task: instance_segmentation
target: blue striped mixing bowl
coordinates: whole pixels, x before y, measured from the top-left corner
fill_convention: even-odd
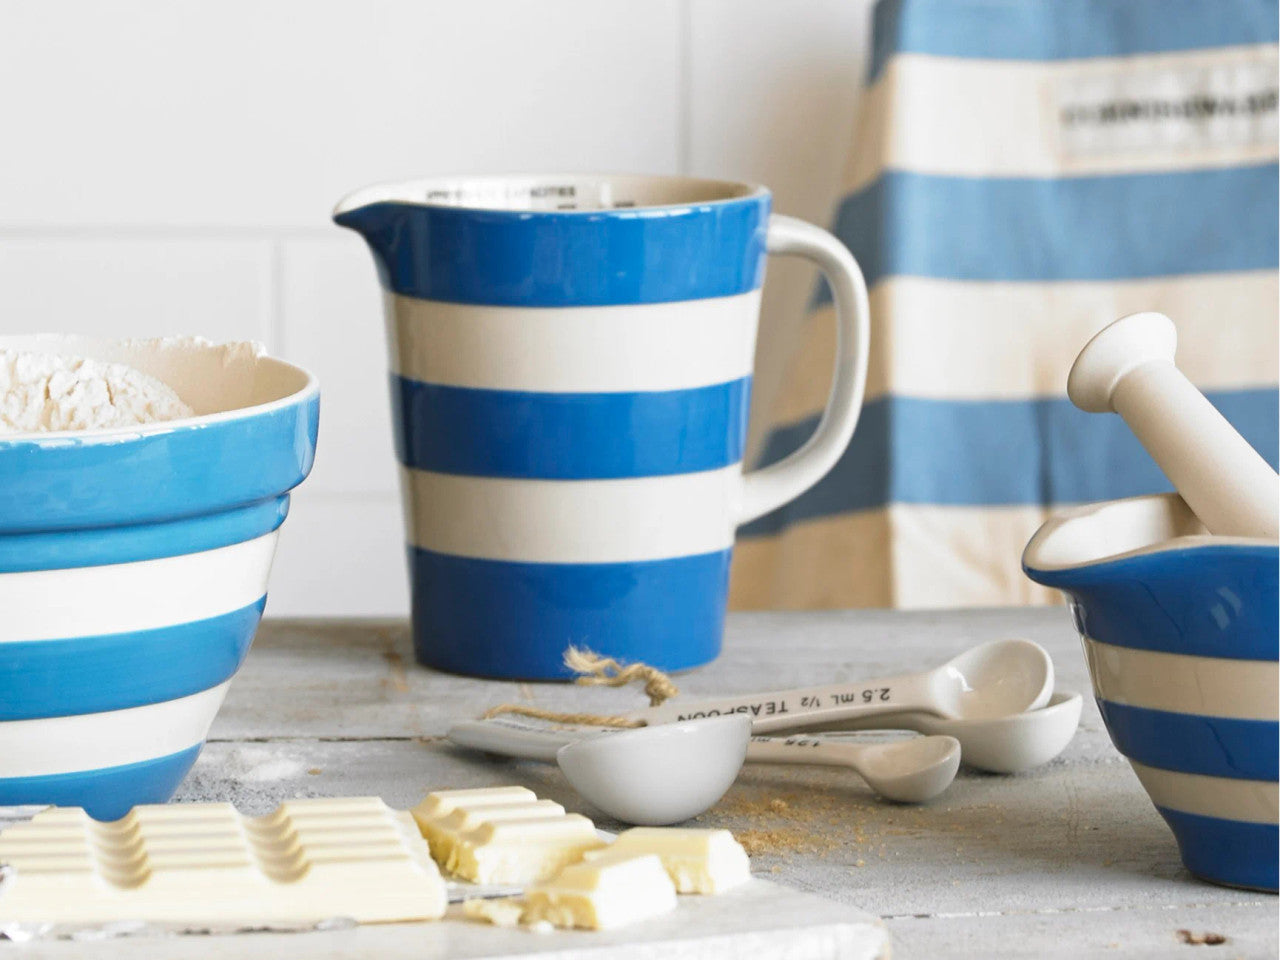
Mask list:
[[[1280,667],[1278,660],[1278,547],[1275,541],[1208,536],[1180,497],[1170,494],[1097,504],[1063,512],[1045,524],[1027,545],[1022,566],[1032,580],[1065,591],[1084,645],[1099,708],[1114,744],[1129,760],[1142,785],[1174,833],[1187,869],[1201,878],[1224,885],[1277,890],[1278,718]]]
[[[117,818],[135,804],[166,801],[193,764],[230,682],[247,651],[265,606],[268,575],[290,490],[305,478],[313,462],[319,413],[319,384],[306,371],[263,355],[250,344],[216,346],[199,340],[111,341],[46,336],[0,338],[0,348],[72,355],[127,364],[170,384],[197,414],[191,418],[130,428],[0,435],[0,805],[50,803],[82,806],[99,819]]]

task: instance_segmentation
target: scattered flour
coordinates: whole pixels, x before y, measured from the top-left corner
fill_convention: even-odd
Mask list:
[[[194,412],[165,383],[122,364],[49,354],[0,350],[0,434],[39,431],[70,431],[131,426],[192,416]]]

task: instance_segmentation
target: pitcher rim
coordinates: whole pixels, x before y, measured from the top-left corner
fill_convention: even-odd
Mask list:
[[[331,212],[334,218],[378,203],[388,203],[432,209],[494,215],[537,216],[594,216],[615,217],[642,216],[661,211],[690,210],[754,202],[772,197],[771,190],[762,184],[728,179],[675,174],[562,172],[555,173],[451,174],[380,181],[358,188],[342,197]],[[427,198],[420,199],[403,195],[409,190],[435,187],[441,189],[462,183],[493,184],[548,181],[654,181],[681,182],[690,187],[718,188],[737,191],[726,196],[620,207],[573,209],[543,209],[485,205]]]

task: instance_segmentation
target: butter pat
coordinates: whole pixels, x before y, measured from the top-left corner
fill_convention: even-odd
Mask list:
[[[532,790],[520,786],[502,786],[504,787],[459,789],[432,792],[412,810],[414,817],[421,822],[423,818],[429,819],[445,815],[462,806],[471,805],[483,805],[492,806],[506,804],[516,804],[533,802],[538,799]]]
[[[524,910],[524,901],[518,897],[501,897],[499,898],[477,899],[464,900],[462,904],[462,915],[468,919],[489,923],[495,926],[510,928],[519,926]]]
[[[652,854],[659,858],[679,894],[717,894],[746,882],[750,877],[749,859],[745,851],[728,830],[720,829],[638,827],[622,832],[613,844],[604,850],[587,855],[593,859],[601,860]]]
[[[558,873],[563,867],[582,858],[585,852],[605,846],[587,817],[567,813],[556,803],[538,800],[533,793],[519,786],[432,793],[411,812],[437,863],[447,872],[478,883],[526,884],[544,880]]]
[[[446,887],[410,814],[389,809],[379,798],[289,800],[267,817],[247,818],[225,803],[178,804],[134,807],[123,819],[110,823],[95,822],[80,808],[51,808],[0,833],[0,860],[15,870],[0,899],[0,921],[71,923],[98,923],[117,920],[260,923],[316,921],[331,917],[350,917],[362,923],[439,919],[447,907]]]
[[[552,881],[529,888],[521,921],[526,926],[548,923],[557,927],[599,930],[610,929],[666,913],[675,909],[677,901],[675,888],[658,857],[650,855],[630,857],[606,856],[566,867]]]

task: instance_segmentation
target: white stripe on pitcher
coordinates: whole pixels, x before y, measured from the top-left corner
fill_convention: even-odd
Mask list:
[[[653,560],[708,553],[727,549],[733,543],[735,505],[739,496],[741,468],[737,464],[712,471],[637,478],[573,481],[462,476],[402,468],[402,485],[410,541],[418,547],[441,553],[491,560],[552,563],[604,563]]]
[[[554,308],[504,307],[450,303],[386,294],[392,371],[414,380],[457,387],[555,393],[662,391],[693,388],[737,380],[752,373],[760,294],[758,290],[735,296],[653,304]]]

